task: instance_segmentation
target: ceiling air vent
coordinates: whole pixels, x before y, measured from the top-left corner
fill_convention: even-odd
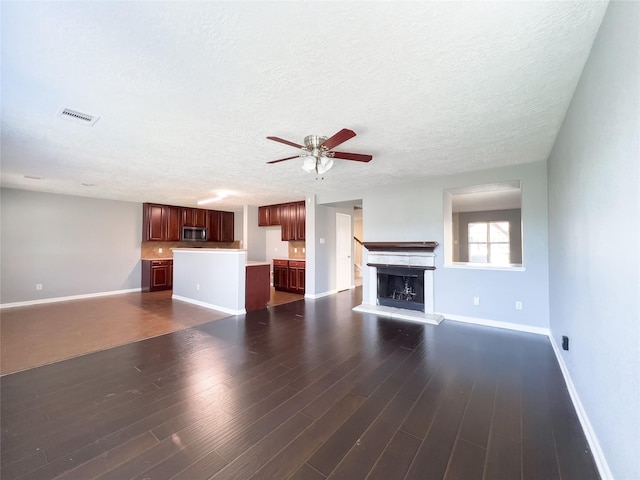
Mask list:
[[[99,117],[90,115],[76,111],[67,108],[63,108],[59,113],[60,117],[72,120],[84,125],[91,126],[99,119]]]

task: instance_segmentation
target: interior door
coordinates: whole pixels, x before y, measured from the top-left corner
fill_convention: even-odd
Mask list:
[[[346,214],[336,213],[336,259],[337,263],[336,274],[336,286],[338,291],[344,290],[351,287],[352,263],[351,257],[352,231],[351,216]]]

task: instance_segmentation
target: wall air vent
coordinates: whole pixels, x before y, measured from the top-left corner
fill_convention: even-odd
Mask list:
[[[99,117],[86,114],[66,108],[63,108],[58,114],[60,117],[68,119],[84,125],[91,126],[95,124]]]

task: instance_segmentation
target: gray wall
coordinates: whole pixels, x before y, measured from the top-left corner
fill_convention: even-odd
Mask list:
[[[549,161],[550,310],[553,341],[560,345],[562,335],[570,336],[570,351],[562,351],[562,357],[612,473],[615,479],[640,479],[640,321],[639,194],[640,166],[640,117],[639,2],[615,2],[610,3]]]
[[[251,261],[265,261],[266,239],[264,229],[258,226],[258,207],[246,205],[242,211],[242,222],[236,221],[236,226],[240,223],[242,228],[241,232],[236,232],[236,239],[242,239],[243,241],[240,248],[247,250],[247,259]]]
[[[487,170],[451,176],[435,177],[423,181],[388,187],[383,191],[373,190],[318,197],[318,203],[331,203],[359,198],[363,200],[363,237],[364,242],[381,241],[436,241],[441,245],[436,249],[435,294],[435,311],[450,315],[515,324],[535,330],[549,328],[548,299],[547,208],[546,163],[540,162],[531,164]],[[510,271],[443,266],[444,254],[443,246],[444,236],[444,189],[448,188],[514,180],[522,179],[523,257],[525,271]],[[480,306],[473,306],[473,296],[480,296]],[[523,310],[515,310],[515,301],[523,302]]]
[[[102,293],[140,288],[140,254],[142,215],[142,204],[6,189],[1,189],[1,205],[0,304],[6,304],[88,294]],[[34,287],[39,282],[44,288],[39,291]]]

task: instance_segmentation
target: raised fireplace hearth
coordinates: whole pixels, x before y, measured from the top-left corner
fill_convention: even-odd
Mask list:
[[[438,242],[365,242],[363,256],[366,266],[363,270],[363,303],[353,309],[356,311],[377,314],[395,318],[438,324],[443,320],[443,316],[434,314],[434,290],[435,250]]]

